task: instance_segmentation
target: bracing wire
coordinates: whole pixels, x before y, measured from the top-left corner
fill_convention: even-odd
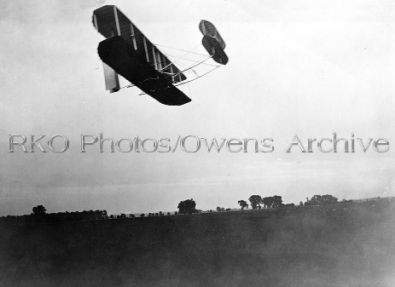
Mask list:
[[[175,86],[180,86],[194,81],[200,78],[201,78],[206,75],[221,67],[220,65],[216,65],[210,70],[205,73],[202,74],[188,81],[185,81],[178,84],[173,85]],[[124,86],[119,89],[121,89],[134,87],[136,85],[132,84],[130,84],[125,86]],[[143,92],[142,94],[144,94]]]
[[[199,62],[198,62],[190,67],[187,68],[183,70],[176,74],[177,75],[185,72],[192,69],[208,60],[212,58],[212,56],[210,56],[204,59]]]
[[[196,60],[185,58],[181,58],[171,54],[165,54],[168,56],[172,58],[174,58],[180,61],[186,61],[196,63],[197,63],[201,60],[198,60],[194,59]],[[212,67],[216,66],[216,65],[208,63],[201,63],[208,66],[212,66]],[[207,56],[206,54],[205,56]]]
[[[178,86],[186,84],[196,80],[212,72],[220,67],[220,65],[216,65],[208,63],[204,63],[208,60],[212,58],[212,56],[207,57],[207,55],[205,54],[192,51],[173,47],[159,44],[154,45],[158,46],[178,51],[185,52],[185,53],[180,56],[176,56],[168,54],[165,56],[168,56],[177,60],[181,60],[188,61],[195,63],[195,64],[173,75],[176,76],[187,71],[191,70],[198,76],[188,81],[185,81],[175,85],[173,86]],[[202,64],[207,65],[213,67],[213,68],[206,72],[200,75],[197,75],[198,74],[192,69]],[[189,54],[192,54],[206,57],[202,60],[194,60],[185,58],[183,57]],[[130,88],[135,86],[134,84],[130,84],[122,87],[119,89]],[[162,71],[169,67],[172,63],[171,63],[161,69],[160,71]]]
[[[171,55],[167,53],[163,53],[168,57],[174,58],[173,59],[173,61],[184,60],[191,61],[196,63],[200,61],[198,60],[192,60],[184,58],[185,56],[189,54],[193,54],[206,57],[207,56],[206,54],[198,53],[194,52],[195,49],[201,45],[196,45],[192,50],[188,50],[176,48],[168,46],[157,44],[155,45],[160,46],[161,46],[165,48],[171,49],[184,52],[186,52],[179,56]],[[170,62],[170,64],[160,70],[162,71],[172,64]],[[204,62],[203,60],[202,63]]]
[[[208,74],[221,67],[222,66],[218,65],[216,66],[212,69],[205,73],[188,81],[185,81],[178,84],[173,85],[175,86],[179,86],[189,83],[198,79]]]
[[[196,52],[189,50],[182,49],[169,46],[158,44],[154,44],[157,46],[159,46],[165,48],[174,50],[184,52],[187,54],[193,54],[201,56],[206,56],[206,55],[202,53]],[[195,50],[196,48],[197,47],[201,45],[199,45],[194,48]]]

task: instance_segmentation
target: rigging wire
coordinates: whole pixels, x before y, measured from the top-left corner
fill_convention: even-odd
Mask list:
[[[198,79],[208,74],[221,67],[222,66],[218,65],[216,66],[212,69],[205,73],[195,78],[188,81],[182,82],[181,82],[178,84],[173,85],[177,87],[178,86],[179,86],[189,83]]]
[[[196,63],[200,61],[201,60],[190,60],[183,57],[189,54],[193,54],[206,57],[208,56],[205,54],[198,53],[194,52],[200,45],[196,45],[192,50],[188,50],[176,48],[168,46],[157,44],[156,45],[179,51],[181,51],[186,52],[178,56],[173,55],[166,53],[162,53],[164,54],[168,57],[170,57],[174,59],[172,60],[176,62],[179,60],[188,60]],[[171,65],[171,63],[165,67],[160,71],[162,71],[166,68]],[[203,60],[202,64],[204,62]],[[176,75],[178,75],[177,73]]]
[[[178,86],[186,84],[196,80],[212,72],[220,67],[220,65],[216,65],[208,63],[204,63],[213,57],[211,54],[208,58],[206,54],[205,54],[178,48],[173,47],[159,44],[155,44],[155,45],[174,50],[185,52],[185,53],[180,56],[176,56],[163,53],[167,56],[180,60],[189,61],[195,63],[195,64],[173,75],[174,76],[176,76],[187,71],[192,70],[196,76],[196,77],[188,81],[185,81],[173,86]],[[202,64],[207,65],[213,67],[212,69],[200,75],[199,75],[192,69]],[[189,54],[192,54],[206,57],[202,60],[194,60],[185,58],[183,57]],[[120,89],[129,88],[136,86],[137,85],[131,84],[120,87]],[[161,69],[160,71],[162,71],[169,67],[172,63],[171,63]],[[199,45],[194,48],[194,50],[199,46]]]
[[[194,66],[188,68],[183,71],[179,72],[182,73],[186,71],[191,70],[195,73],[196,77],[192,79],[187,81],[181,82],[178,84],[173,85],[176,86],[180,86],[194,81],[208,74],[221,67],[220,65],[215,65],[212,69],[200,75],[196,75],[198,74],[193,70],[193,67]],[[119,89],[130,88],[135,86],[137,85],[132,84],[131,84],[124,86]],[[211,58],[211,55],[209,58],[202,60],[205,61]],[[199,63],[197,63],[195,66],[199,65]],[[179,73],[175,74],[178,75]]]
[[[154,45],[178,51],[185,52],[187,54],[193,54],[201,56],[206,56],[206,54],[201,53],[189,50],[177,48],[165,45],[158,44],[154,44]],[[201,45],[197,45],[197,46],[193,48],[195,50],[196,48],[200,46]]]
[[[195,63],[198,63],[200,60],[193,59],[183,58],[178,57],[178,60],[183,61],[187,61]],[[212,66],[212,67],[216,66],[215,64],[207,63],[201,63],[208,66]],[[172,58],[177,58],[177,56],[170,54],[165,54],[168,56]]]
[[[205,73],[202,74],[188,81],[181,82],[178,84],[174,84],[175,87],[190,83],[200,78],[201,78],[206,75],[221,67],[220,65],[216,65],[215,67]],[[119,89],[121,89],[134,87],[136,85],[132,84],[130,84],[125,86],[124,86]],[[195,73],[196,75],[196,72]]]
[[[199,62],[198,62],[190,67],[187,68],[177,73],[176,75],[178,75],[192,69],[208,60],[212,58],[212,56],[210,56],[206,58]]]

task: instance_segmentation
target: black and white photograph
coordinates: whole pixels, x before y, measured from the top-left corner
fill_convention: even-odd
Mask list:
[[[292,1],[256,0],[148,0],[144,1],[128,0],[0,0],[0,287],[177,287],[395,287],[395,2],[387,0],[296,0]]]

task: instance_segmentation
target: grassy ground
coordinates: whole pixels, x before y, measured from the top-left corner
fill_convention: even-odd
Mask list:
[[[329,287],[374,286],[395,287],[395,204],[388,200],[378,200],[373,202],[350,203],[319,207],[290,208],[273,211],[253,211],[113,220],[103,220],[84,222],[32,223],[18,224],[4,222],[0,224],[0,286],[184,286],[256,286]]]

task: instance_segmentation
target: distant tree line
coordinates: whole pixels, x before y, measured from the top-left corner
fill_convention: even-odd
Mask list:
[[[32,208],[32,212],[30,215],[14,216],[7,216],[2,218],[2,220],[12,221],[17,222],[49,222],[72,221],[95,220],[106,219],[108,218],[107,211],[103,210],[97,210],[81,211],[69,212],[47,213],[46,209],[43,205],[39,205]]]
[[[249,200],[252,209],[261,209],[262,207],[267,208],[278,208],[282,206],[283,206],[283,204],[282,197],[277,195],[267,197],[263,197],[259,195],[251,195],[248,200]],[[248,203],[244,200],[239,200],[238,203],[240,206],[243,211],[245,209],[243,208],[248,208]]]
[[[48,213],[46,209],[43,205],[38,205],[34,207],[33,206],[31,215],[15,216],[8,216],[0,218],[18,222],[39,221],[73,221],[111,219],[120,219],[133,218],[136,216],[132,214],[127,215],[123,213],[119,215],[108,215],[106,210],[94,210],[75,212],[70,212]],[[248,198],[249,204],[244,200],[239,200],[238,204],[242,210],[248,209],[250,205],[252,209],[259,209],[263,208],[268,209],[276,209],[282,207],[290,207],[295,206],[293,203],[289,204],[283,204],[282,197],[277,195],[265,197],[258,195],[252,195]],[[170,213],[171,212],[164,213],[160,211],[156,213],[143,213],[138,216],[140,217],[158,217],[181,214],[193,214],[203,212],[200,210],[196,209],[196,202],[192,199],[188,199],[179,202],[178,207],[178,212]],[[309,199],[308,197],[305,202],[300,202],[298,206],[307,206],[326,205],[338,203],[338,199],[332,195],[327,194],[323,195],[315,195]],[[216,209],[217,212],[231,211],[231,209],[218,206]],[[211,209],[209,212],[213,212]]]
[[[331,195],[327,194],[325,195],[314,195],[311,199],[307,198],[305,203],[304,204],[305,206],[314,205],[322,205],[333,204],[338,202],[338,199]]]
[[[284,206],[289,208],[296,205],[292,203],[288,204],[284,204],[281,196],[275,195],[273,196],[263,197],[259,195],[251,195],[248,200],[252,209],[271,208],[279,208]],[[300,202],[299,206],[322,205],[333,204],[338,202],[338,199],[331,195],[328,194],[324,195],[314,195],[311,199],[307,198],[305,203]],[[249,207],[248,203],[244,200],[239,200],[238,203],[242,211],[243,210]]]

